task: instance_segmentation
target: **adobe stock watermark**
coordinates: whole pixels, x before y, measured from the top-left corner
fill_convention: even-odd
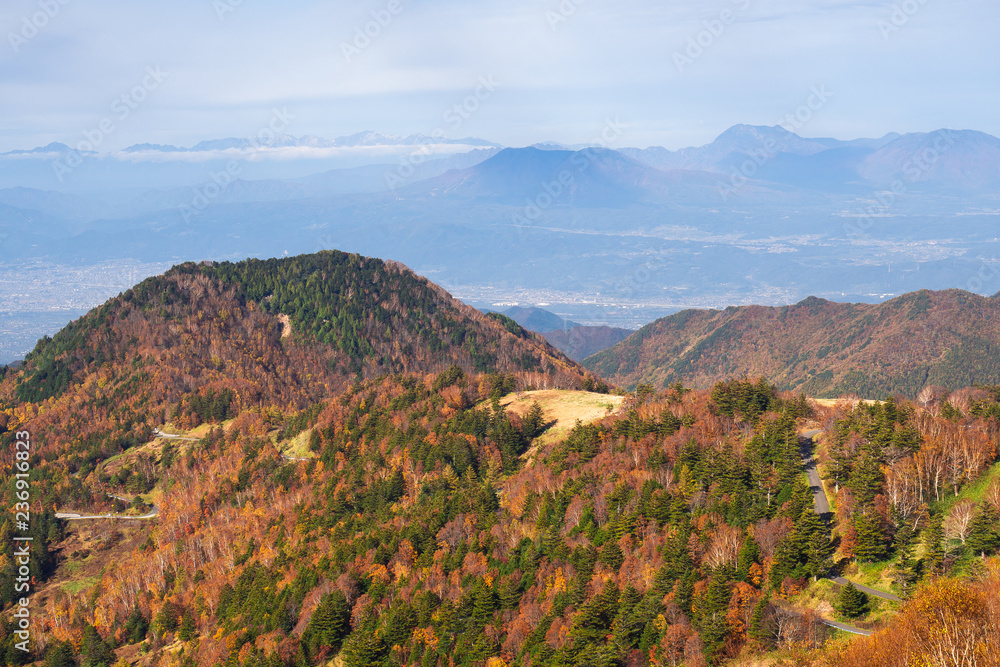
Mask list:
[[[220,22],[224,22],[229,14],[236,11],[240,7],[243,5],[243,0],[213,0],[213,8]]]
[[[572,167],[561,170],[552,181],[541,183],[539,193],[527,199],[524,207],[512,215],[511,220],[515,225],[526,226],[538,220],[544,211],[557,203],[561,196],[574,186],[578,175],[587,171],[596,157],[595,149],[606,149],[613,142],[620,138],[624,132],[624,125],[619,118],[607,120],[600,134],[589,143],[595,145],[575,153],[568,159]]]
[[[732,4],[736,5],[735,9],[728,7],[720,11],[717,18],[702,21],[703,29],[693,36],[689,35],[687,46],[682,50],[674,51],[673,59],[679,73],[683,73],[686,68],[692,65],[723,36],[729,26],[738,20],[739,13],[748,10],[751,4],[751,0],[731,0]]]
[[[383,9],[373,10],[371,14],[371,19],[362,25],[356,26],[353,39],[349,41],[341,41],[340,49],[345,61],[349,64],[371,46],[404,10],[406,6],[402,0],[390,0]]]
[[[159,66],[146,67],[146,72],[140,82],[114,100],[110,106],[110,114],[99,121],[94,128],[83,132],[84,139],[78,143],[72,151],[52,161],[52,168],[60,184],[67,176],[84,162],[87,153],[93,153],[119,128],[118,124],[127,120],[169,76],[169,73],[163,72]]]
[[[401,157],[397,169],[384,174],[389,189],[393,191],[416,173],[416,168],[430,159],[433,154],[431,147],[436,139],[446,138],[446,128],[454,132],[460,129],[468,119],[481,109],[482,105],[491,98],[503,85],[492,75],[479,76],[476,88],[471,93],[445,110],[442,115],[443,126],[434,129],[428,136],[428,140],[413,151]]]
[[[894,4],[888,18],[882,18],[877,21],[877,26],[883,38],[887,41],[891,38],[891,35],[897,32],[909,23],[912,18],[916,16],[929,0],[905,0],[902,2]]]
[[[14,592],[21,595],[14,600],[14,635],[18,641],[14,645],[16,649],[28,653],[29,649],[31,622],[30,600],[31,586],[31,544],[34,538],[30,536],[30,518],[31,496],[30,469],[31,436],[28,431],[15,432],[15,462],[13,466],[15,471],[14,490],[15,530],[21,534],[14,537]]]
[[[976,259],[981,263],[975,274],[967,281],[967,291],[980,294],[987,284],[993,282],[1000,274],[1000,261],[995,257],[988,258],[980,256]]]
[[[876,218],[885,216],[896,203],[897,199],[908,192],[908,184],[914,183],[930,171],[933,166],[938,162],[957,141],[954,133],[949,130],[942,130],[932,145],[911,156],[902,166],[902,177],[894,179],[888,189],[873,193],[875,202],[867,207],[863,215],[855,222],[846,222],[844,226],[845,233],[852,238],[864,237],[874,224]]]
[[[588,0],[562,0],[555,10],[550,9],[546,11],[545,17],[552,31],[556,31],[561,24],[567,21],[576,14],[579,9]]]
[[[216,172],[210,172],[207,182],[197,187],[190,203],[182,205],[178,208],[184,220],[188,224],[205,210],[214,200],[218,199],[241,174],[244,167],[235,159],[231,159],[223,170]],[[272,115],[267,125],[245,141],[242,149],[249,154],[242,156],[243,161],[251,159],[262,150],[273,143],[277,136],[283,133],[295,118],[286,108],[272,110]]]
[[[756,175],[759,170],[780,152],[778,142],[772,137],[768,137],[763,140],[759,149],[750,150],[747,159],[731,172],[729,183],[716,185],[716,190],[725,201],[746,184],[748,180]],[[811,121],[816,113],[821,110],[834,95],[825,85],[812,86],[809,94],[800,106],[780,119],[776,125],[796,134]]]
[[[19,54],[21,48],[38,35],[43,30],[58,16],[64,6],[68,5],[71,0],[39,0],[38,4],[39,10],[22,18],[20,31],[16,32],[11,31],[7,34],[9,42],[15,54]]]

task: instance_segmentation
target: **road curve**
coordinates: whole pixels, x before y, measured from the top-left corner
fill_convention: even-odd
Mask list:
[[[67,520],[89,520],[106,519],[129,520],[150,520],[156,518],[159,513],[159,509],[157,505],[153,504],[149,513],[141,516],[121,515],[110,514],[102,515],[84,515],[72,512],[56,512],[55,518]],[[131,503],[133,499],[107,494],[109,497]]]
[[[195,442],[199,442],[200,439],[162,433],[159,429],[153,429],[153,435],[158,438],[187,441]]]
[[[803,442],[801,452],[810,487],[813,493],[815,512],[826,520],[829,518],[830,508],[816,465],[816,461],[812,449],[815,436],[822,432],[819,428],[802,434]]]
[[[814,510],[829,526],[830,514],[830,505],[817,469],[816,459],[813,453],[815,437],[821,433],[824,429],[815,429],[802,433],[801,438],[801,452],[803,463],[814,499]],[[839,576],[828,578],[834,583],[843,587],[852,582],[855,588],[873,596],[896,602],[902,601],[899,597],[858,584]],[[865,636],[871,636],[871,632],[843,623],[824,618],[820,618],[821,622],[830,627],[854,634]]]
[[[868,594],[869,595],[895,602],[900,602],[903,600],[894,594],[884,592],[852,582],[842,577],[834,577],[829,579],[840,586],[845,586],[851,582],[855,588]]]
[[[54,518],[73,521],[76,520],[94,520],[103,519],[126,520],[151,520],[158,516],[159,510],[157,506],[153,505],[151,512],[145,515],[138,516],[120,515],[109,514],[103,515],[82,515],[77,513],[67,512],[57,512]]]
[[[849,633],[864,636],[871,636],[871,632],[842,623],[824,618],[820,618],[821,622],[826,625]]]

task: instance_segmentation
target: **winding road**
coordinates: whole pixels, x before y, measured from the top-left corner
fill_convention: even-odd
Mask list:
[[[159,513],[159,509],[154,503],[149,513],[140,516],[108,514],[104,515],[83,515],[78,513],[68,512],[56,512],[55,518],[73,521],[78,520],[117,519],[118,520],[150,520],[156,518]],[[108,494],[108,496],[122,501],[131,503],[133,499]]]
[[[814,511],[829,525],[831,516],[830,505],[817,469],[816,459],[813,453],[816,436],[824,431],[821,429],[815,429],[803,433],[800,440],[803,463],[814,499]],[[838,576],[827,579],[840,586],[845,586],[852,583],[855,588],[871,596],[895,602],[902,601],[898,596],[855,583],[850,581],[843,577]],[[820,618],[824,624],[843,631],[864,636],[870,636],[871,632],[829,619]]]
[[[194,438],[176,435],[167,434],[162,432],[158,429],[153,429],[153,435],[158,438],[187,441],[195,442],[199,442],[201,440],[198,438]]]

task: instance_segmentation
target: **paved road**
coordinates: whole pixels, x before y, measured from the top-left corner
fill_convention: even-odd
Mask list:
[[[854,582],[850,582],[846,579],[842,577],[835,577],[830,579],[833,582],[841,586],[845,586],[849,583],[853,583],[855,588],[870,595],[891,601],[898,602],[903,601],[899,597],[893,594],[884,592],[864,586]]]
[[[815,458],[812,453],[813,439],[823,430],[817,429],[803,433],[802,458],[814,499],[814,508],[816,513],[827,519],[830,512],[830,506],[823,487],[822,481],[817,470]]]
[[[102,515],[82,515],[77,513],[67,512],[56,512],[55,517],[59,519],[72,520],[90,520],[105,519],[128,520],[151,520],[158,516],[159,510],[157,506],[153,505],[150,513],[141,516],[119,515],[110,514]]]
[[[802,434],[802,444],[801,451],[803,462],[814,500],[814,511],[829,524],[830,512],[830,506],[820,477],[817,470],[815,457],[813,451],[815,437],[821,433],[823,429],[815,429]],[[844,586],[852,582],[856,588],[870,595],[884,599],[897,602],[902,601],[898,596],[873,589],[853,582],[838,576],[829,579],[836,584]],[[828,619],[822,618],[821,621],[828,626],[850,633],[866,636],[870,636],[871,632],[849,625]]]
[[[59,519],[72,520],[86,520],[107,519],[130,520],[150,520],[158,516],[159,510],[155,503],[148,514],[139,516],[106,514],[107,515],[82,515],[78,513],[68,512],[56,512],[55,517]],[[107,494],[110,497],[131,503],[133,499]]]
[[[820,619],[822,623],[828,626],[850,633],[865,636],[871,636],[871,632],[842,623],[827,619]]]
[[[166,434],[162,432],[158,429],[154,429],[153,432],[154,436],[158,438],[198,442],[200,441],[200,439],[181,436],[175,435]]]

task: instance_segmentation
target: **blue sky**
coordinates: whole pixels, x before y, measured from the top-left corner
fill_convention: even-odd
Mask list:
[[[976,129],[1000,136],[1000,40],[996,39],[1000,5],[993,0],[897,0],[883,3],[845,0],[366,0],[358,2],[287,0],[178,0],[164,1],[5,0],[0,10],[0,151],[34,147],[54,140],[74,144],[108,118],[115,125],[103,146],[112,150],[145,141],[189,145],[206,138],[254,135],[279,107],[295,116],[287,132],[334,137],[368,129],[397,134],[443,132],[450,137],[477,136],[515,146],[549,139],[570,144],[592,141],[611,118],[626,127],[616,145],[681,147],[706,143],[734,123],[773,125],[808,102],[812,87],[823,87],[833,95],[810,113],[799,134],[848,138],[946,127]],[[385,25],[368,25],[375,37],[346,49],[366,25],[380,17]],[[166,76],[151,87],[147,68],[158,68]],[[121,98],[127,96],[129,113],[122,119]],[[482,79],[496,83],[492,92],[482,87]]]

